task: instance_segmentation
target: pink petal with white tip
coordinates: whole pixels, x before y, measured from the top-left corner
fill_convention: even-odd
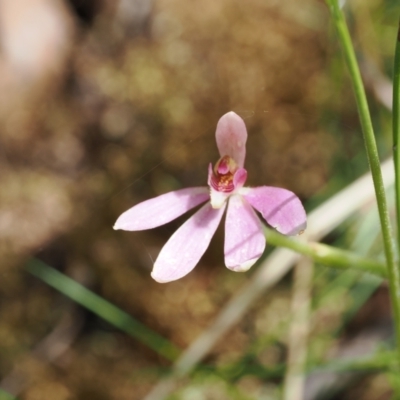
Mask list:
[[[237,163],[239,167],[243,167],[246,153],[247,130],[242,118],[232,111],[221,117],[217,125],[216,132],[216,141],[221,157],[228,155]]]
[[[260,212],[269,225],[274,228],[279,232],[286,235],[295,235],[302,232],[306,229],[306,214],[302,204],[298,197],[291,191],[281,188],[263,186],[254,188],[244,188],[246,193],[242,192],[245,198],[256,210]]]
[[[123,213],[117,220],[114,226],[116,230],[120,229],[128,231],[137,231],[154,228],[165,224],[175,219],[186,212],[209,199],[209,189],[206,187],[194,187],[179,190],[167,193],[140,203]]]
[[[190,272],[196,265],[206,250],[219,224],[226,206],[218,209],[213,209],[210,203],[207,203],[181,226],[171,237],[162,249],[156,261],[151,276],[160,283],[164,283],[176,280],[181,278]]]
[[[248,270],[261,256],[265,248],[265,238],[263,232],[261,223],[259,219],[252,208],[242,196],[238,195],[234,195],[230,197],[225,224],[225,264],[230,269],[239,272]]]

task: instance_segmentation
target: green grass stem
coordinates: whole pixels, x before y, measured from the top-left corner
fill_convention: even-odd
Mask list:
[[[368,159],[376,195],[382,233],[385,254],[386,258],[391,299],[393,310],[396,335],[396,345],[398,358],[400,361],[400,271],[396,261],[394,243],[390,222],[386,196],[384,188],[377,147],[369,109],[362,79],[349,32],[345,18],[337,0],[327,0],[337,32],[350,75],[351,81],[355,95],[359,115]]]
[[[180,353],[179,349],[166,339],[148,328],[125,312],[101,297],[65,275],[36,259],[32,259],[26,266],[27,271],[71,299],[119,329],[138,340],[165,358],[171,361],[175,361]]]
[[[393,153],[395,169],[396,213],[397,211],[397,230],[399,247],[400,249],[400,151],[399,147],[400,137],[400,20],[399,25],[395,49],[393,80],[393,115],[392,119],[393,127]]]

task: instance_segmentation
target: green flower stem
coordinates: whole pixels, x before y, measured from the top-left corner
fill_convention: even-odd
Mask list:
[[[316,262],[332,267],[340,269],[352,269],[370,273],[385,278],[387,277],[387,269],[384,263],[359,256],[349,251],[343,250],[323,244],[314,242],[305,242],[297,239],[293,239],[289,237],[282,235],[274,230],[265,227],[267,241],[268,243],[278,247],[282,247],[290,249],[296,252],[309,257]]]
[[[167,340],[133,318],[128,314],[109,302],[100,297],[72,279],[36,259],[32,259],[26,266],[26,270],[30,273],[89,310],[111,324],[120,329],[149,347],[170,361],[175,361],[180,353],[180,350]]]
[[[400,136],[400,20],[399,25],[395,49],[394,67],[393,76],[393,147],[393,155],[395,167],[395,180],[396,200],[397,222],[398,241],[400,241],[400,152],[399,148]],[[400,249],[400,242],[399,247]]]
[[[340,8],[337,0],[327,0],[334,22],[349,71],[352,84],[356,99],[366,150],[374,185],[377,201],[385,253],[387,264],[390,291],[393,310],[396,333],[396,338],[398,357],[400,361],[400,272],[396,262],[393,237],[391,229],[389,215],[377,148],[370,114],[363,83],[350,36],[344,16]]]

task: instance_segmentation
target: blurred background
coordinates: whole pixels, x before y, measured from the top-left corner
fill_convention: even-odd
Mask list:
[[[214,137],[217,120],[231,109],[244,118],[249,132],[246,164],[250,185],[281,186],[293,191],[302,199],[308,211],[367,171],[367,163],[350,83],[324,1],[309,0],[204,0],[196,3],[177,0],[0,0],[0,379],[0,399],[48,400],[141,399],[169,369],[171,360],[114,322],[123,310],[139,325],[151,343],[151,331],[183,350],[213,321],[222,307],[249,280],[257,265],[246,274],[235,274],[223,266],[223,233],[220,229],[196,269],[182,280],[161,286],[150,278],[153,261],[168,238],[188,216],[151,231],[133,232],[112,231],[116,217],[136,203],[162,193],[185,187],[206,185],[208,163],[219,159]],[[254,305],[227,337],[216,345],[201,367],[174,391],[173,399],[280,399],[284,380],[293,279],[291,272],[276,287]],[[360,277],[317,266],[313,277],[308,354],[310,369],[335,358],[347,343],[373,326],[391,326],[387,287],[379,282],[366,282]],[[345,7],[368,92],[381,158],[391,155],[390,76],[400,6],[396,0],[350,0]],[[387,371],[366,370],[346,380],[334,379],[328,394],[315,389],[310,399],[390,399],[392,378]],[[349,247],[364,216],[333,232],[326,242]],[[97,294],[88,310],[73,300],[77,288],[65,275]],[[116,306],[105,319],[100,317],[104,299]],[[40,273],[33,274],[32,257],[44,263]],[[365,228],[365,237],[377,234],[377,224]],[[370,250],[376,256],[381,252],[372,236]],[[53,288],[55,280],[68,294]]]

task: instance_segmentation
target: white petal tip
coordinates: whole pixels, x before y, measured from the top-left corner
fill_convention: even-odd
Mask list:
[[[255,259],[251,259],[239,265],[233,266],[226,266],[230,269],[235,272],[245,272],[249,270],[256,262],[259,258],[253,258]]]
[[[288,233],[289,236],[296,236],[302,235],[305,231],[307,227],[307,223],[305,221],[304,223],[294,229],[292,232]]]
[[[171,281],[172,280],[165,279],[165,277],[158,276],[153,272],[152,271],[151,276],[156,282],[161,283],[167,283]]]
[[[223,114],[222,119],[223,117],[238,118],[242,120],[242,119],[238,114],[233,111],[231,111],[227,112],[224,116]]]
[[[141,229],[137,229],[131,222],[127,221],[123,221],[117,220],[114,225],[113,228],[115,230],[136,231]]]
[[[127,224],[122,223],[117,221],[114,225],[113,228],[115,230],[130,230],[126,228],[128,228]]]
[[[286,230],[283,229],[278,225],[273,226],[274,229],[278,232],[284,235],[289,236],[295,236],[302,235],[305,231],[307,227],[307,223],[304,223],[299,226],[297,226],[288,231],[287,227]]]

